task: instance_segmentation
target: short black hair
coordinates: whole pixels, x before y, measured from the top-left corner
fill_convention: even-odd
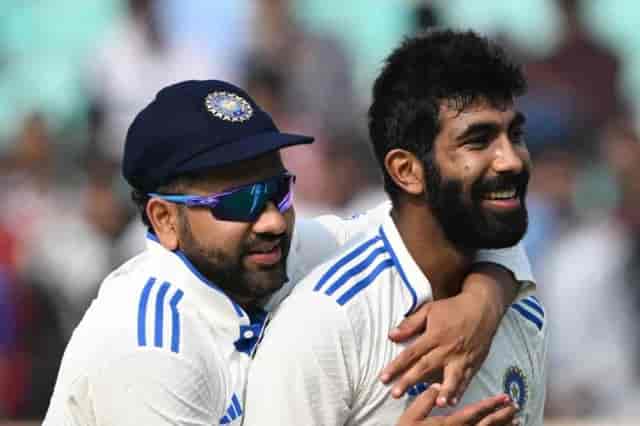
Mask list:
[[[442,101],[452,101],[459,112],[479,99],[485,99],[491,103],[503,104],[526,92],[526,82],[520,66],[512,62],[501,47],[471,31],[459,31],[436,29],[406,39],[387,59],[373,86],[372,101],[368,114],[369,133],[375,154],[383,172],[385,190],[394,202],[397,198],[399,190],[384,167],[384,156],[392,149],[401,148],[413,153],[424,162],[430,161],[433,142],[439,131],[439,109]]]

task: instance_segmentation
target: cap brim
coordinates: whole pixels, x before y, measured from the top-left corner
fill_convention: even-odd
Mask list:
[[[260,134],[229,143],[195,155],[181,164],[176,171],[176,174],[201,170],[218,167],[246,160],[252,159],[261,155],[287,147],[302,144],[308,144],[314,141],[314,138],[310,136],[275,132],[269,132]]]

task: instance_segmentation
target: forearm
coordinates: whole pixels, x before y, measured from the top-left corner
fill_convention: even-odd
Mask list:
[[[515,278],[512,272],[501,265],[488,262],[474,263],[471,273],[468,275],[463,284],[462,292],[471,294],[483,300],[494,301],[487,304],[487,314],[498,320],[503,316],[507,309],[515,300],[520,289],[520,284]]]

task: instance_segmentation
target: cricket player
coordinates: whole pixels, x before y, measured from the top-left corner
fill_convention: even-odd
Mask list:
[[[394,425],[412,399],[428,388],[428,384],[415,385],[404,398],[394,398],[391,387],[378,381],[378,372],[404,348],[386,339],[388,330],[426,301],[448,298],[460,293],[459,283],[479,249],[511,247],[521,239],[527,228],[525,201],[530,162],[523,136],[524,116],[515,108],[514,99],[525,91],[525,80],[520,68],[510,62],[501,48],[472,32],[441,30],[408,39],[390,55],[375,83],[369,115],[370,136],[385,179],[385,186],[394,207],[381,224],[350,244],[304,279],[274,314],[250,370],[247,392],[245,426],[270,425]],[[545,312],[532,287],[513,304],[502,320],[486,360],[460,402],[464,406],[503,391],[519,405],[518,421],[527,426],[543,424],[547,333]]]
[[[382,206],[351,221],[330,217],[298,222],[294,233],[293,188],[295,178],[281,162],[279,150],[290,145],[311,143],[312,137],[281,133],[268,115],[243,90],[228,83],[213,80],[183,82],[164,88],[133,122],[127,135],[122,173],[134,189],[134,197],[149,228],[147,250],[116,269],[102,283],[99,293],[73,334],[64,355],[44,425],[186,425],[241,424],[246,408],[244,400],[248,369],[268,315],[303,276],[359,232],[378,226],[388,214],[389,206]],[[491,252],[477,259],[502,264],[520,281],[532,281],[528,262],[521,248]],[[480,290],[477,307],[461,309],[460,316],[486,317],[497,303],[492,296],[483,298]],[[493,336],[499,319],[484,332],[455,327],[469,342],[484,334]],[[494,289],[492,280],[468,284],[471,289]],[[479,343],[459,350],[464,355],[490,346]],[[445,322],[449,316],[431,316]],[[415,347],[423,355],[429,349]]]

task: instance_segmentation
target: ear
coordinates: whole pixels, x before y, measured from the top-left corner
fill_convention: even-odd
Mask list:
[[[169,250],[175,250],[179,247],[178,240],[179,219],[178,216],[178,206],[167,201],[152,197],[147,203],[146,209],[146,213],[158,239],[163,246]]]
[[[424,168],[422,163],[415,155],[408,151],[401,149],[393,149],[387,153],[384,160],[384,164],[387,172],[393,180],[395,184],[405,192],[411,195],[418,195],[424,193],[426,188],[424,177]]]

